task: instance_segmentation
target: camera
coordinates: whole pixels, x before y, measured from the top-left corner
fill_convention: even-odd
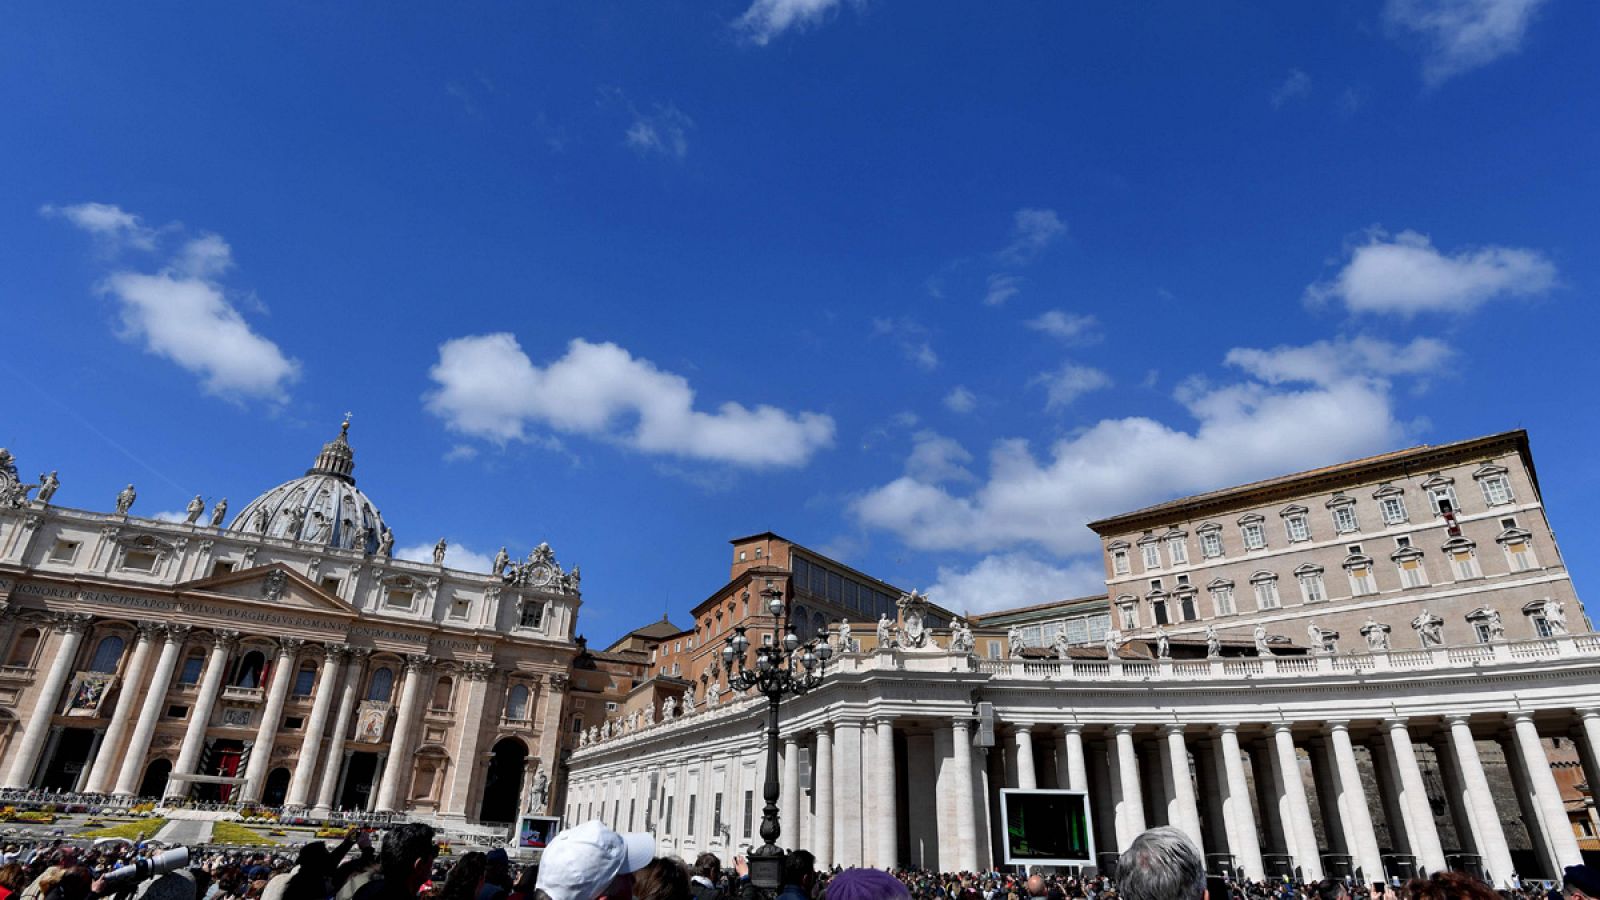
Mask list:
[[[176,847],[150,857],[137,859],[133,863],[116,868],[103,877],[107,889],[118,890],[128,888],[152,877],[161,875],[189,866],[189,851],[187,847]]]

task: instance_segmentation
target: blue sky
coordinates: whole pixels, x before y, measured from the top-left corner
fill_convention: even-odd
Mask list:
[[[585,573],[580,629],[598,641],[702,599],[726,579],[729,537],[771,529],[950,606],[976,611],[1091,592],[1101,576],[1087,520],[1177,495],[1407,445],[1528,427],[1552,517],[1582,595],[1600,571],[1585,512],[1600,500],[1588,417],[1600,125],[1595,114],[1598,7],[1572,0],[1391,0],[1338,4],[909,3],[895,0],[531,4],[9,5],[0,12],[0,299],[8,328],[0,435],[26,472],[61,470],[60,503],[103,510],[131,479],[143,514],[180,510],[195,492],[236,504],[302,471],[350,409],[358,478],[408,548],[450,538],[455,563],[547,542]]]

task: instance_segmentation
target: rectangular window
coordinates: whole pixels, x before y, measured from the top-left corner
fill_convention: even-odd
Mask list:
[[[1088,626],[1087,641],[1093,643],[1100,642],[1111,629],[1111,621],[1109,612],[1089,616],[1087,622]]]
[[[55,563],[71,563],[74,559],[81,542],[65,540],[57,540],[52,546],[49,556],[49,561]]]
[[[695,834],[696,805],[697,797],[695,793],[690,793],[688,799],[686,833],[691,836]]]
[[[1166,600],[1152,600],[1151,605],[1153,618],[1157,626],[1162,626],[1169,624]]]
[[[1159,546],[1153,542],[1141,545],[1141,550],[1143,557],[1143,562],[1145,570],[1153,570],[1160,569],[1162,565]]]
[[[1473,624],[1475,635],[1478,643],[1483,644],[1489,643],[1491,639],[1491,630],[1488,624],[1483,621],[1475,621]]]
[[[628,828],[631,832],[636,829],[636,798],[630,797],[630,801],[628,823]]]
[[[1001,645],[1000,641],[987,641],[987,654],[990,659],[996,659],[1000,658]]]
[[[1553,630],[1545,616],[1536,614],[1530,617],[1536,634],[1539,638],[1549,638],[1553,636]]]
[[[1354,505],[1348,504],[1333,507],[1332,516],[1336,531],[1341,534],[1353,533],[1359,530],[1359,525]]]
[[[1182,537],[1172,537],[1167,540],[1168,555],[1174,565],[1186,564],[1188,562],[1187,557],[1186,540]]]
[[[1325,588],[1322,573],[1308,573],[1298,576],[1304,603],[1317,603],[1326,600]]]
[[[387,592],[387,605],[392,608],[409,610],[414,607],[416,592],[392,589]]]
[[[152,572],[157,566],[157,555],[151,552],[130,550],[125,553],[122,565],[123,569],[133,571]]]
[[[320,585],[325,592],[334,595],[338,595],[342,585],[342,580],[336,576],[329,576],[321,579]]]
[[[1247,549],[1262,549],[1266,547],[1266,542],[1264,528],[1260,522],[1247,522],[1241,528],[1244,543]]]
[[[719,792],[714,795],[713,828],[713,840],[721,829],[722,821],[723,799],[723,794]]]
[[[1082,644],[1088,642],[1088,621],[1086,617],[1076,617],[1066,622],[1066,632],[1068,644]]]
[[[1114,574],[1121,575],[1125,575],[1129,574],[1130,570],[1128,555],[1126,549],[1118,549],[1113,552],[1113,564]]]
[[[1303,515],[1293,515],[1284,520],[1288,539],[1293,542],[1305,541],[1310,539],[1310,533],[1307,518]]]
[[[1234,591],[1231,586],[1220,586],[1210,590],[1216,616],[1230,616],[1236,614]]]
[[[753,802],[753,791],[744,791],[744,803],[743,826],[742,830],[743,838],[747,840],[752,838],[753,818],[754,803]]]
[[[1389,525],[1404,524],[1408,519],[1402,495],[1395,494],[1383,497],[1380,502],[1380,508],[1384,522]]]
[[[1530,543],[1525,539],[1509,540],[1504,544],[1510,570],[1514,572],[1528,571],[1538,567],[1537,561]]]
[[[180,672],[178,681],[179,685],[192,685],[197,684],[201,676],[205,660],[200,656],[191,656],[186,659]]]
[[[574,716],[571,722],[571,731],[574,733],[581,733],[584,729],[584,720],[582,716]]]
[[[1490,506],[1504,505],[1513,501],[1508,479],[1502,475],[1487,476],[1480,480],[1480,485],[1486,504]]]
[[[315,670],[309,667],[302,669],[297,673],[292,692],[294,696],[299,697],[309,696],[313,689],[315,678]]]
[[[1254,583],[1254,589],[1258,610],[1276,609],[1281,606],[1276,579],[1267,579]]]
[[[235,564],[230,561],[218,561],[213,564],[211,571],[211,576],[214,577],[233,572],[235,569]]]
[[[1459,509],[1453,486],[1447,484],[1429,488],[1428,495],[1434,515],[1441,515],[1447,512],[1455,512]]]
[[[284,718],[284,728],[288,730],[302,730],[304,726],[304,718],[297,716],[290,716]]]
[[[1223,548],[1219,531],[1213,529],[1199,533],[1202,553],[1205,558],[1213,558],[1220,557],[1223,553]]]
[[[167,708],[166,714],[168,718],[177,719],[182,719],[186,717],[188,712],[188,707],[185,705],[172,705]]]
[[[1468,580],[1482,577],[1482,573],[1474,551],[1470,548],[1460,548],[1450,551],[1450,555],[1452,566],[1456,580]]]
[[[1125,603],[1119,607],[1121,614],[1122,630],[1133,630],[1138,628],[1137,604],[1132,603]]]
[[[672,830],[673,816],[673,810],[675,797],[669,795],[665,801],[665,809],[664,832],[670,834]]]
[[[1421,557],[1404,559],[1399,562],[1399,571],[1403,588],[1413,588],[1426,586],[1428,582]]]
[[[450,610],[450,617],[453,619],[464,619],[468,618],[470,613],[471,603],[469,599],[460,597],[456,597],[452,599]]]

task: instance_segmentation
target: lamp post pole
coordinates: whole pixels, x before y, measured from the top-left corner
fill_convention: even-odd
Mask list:
[[[763,795],[765,803],[759,832],[765,844],[751,852],[749,860],[751,883],[763,891],[776,891],[781,887],[783,851],[776,843],[781,835],[778,801],[780,794],[778,756],[780,702],[785,695],[799,696],[819,686],[832,653],[826,629],[810,642],[802,645],[793,622],[788,619],[782,592],[770,580],[761,595],[774,619],[773,644],[756,648],[754,667],[747,667],[746,660],[750,647],[745,626],[738,627],[728,639],[722,651],[730,688],[736,690],[757,689],[768,698],[766,774]]]

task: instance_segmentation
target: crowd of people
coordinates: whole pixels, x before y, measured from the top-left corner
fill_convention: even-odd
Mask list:
[[[130,896],[158,900],[549,900],[765,900],[769,895],[753,886],[745,859],[735,858],[727,869],[716,855],[703,853],[690,865],[675,857],[659,856],[649,834],[620,834],[593,820],[562,831],[550,843],[537,864],[514,866],[504,849],[442,859],[433,828],[414,822],[390,828],[376,849],[367,830],[354,828],[333,848],[318,840],[302,846],[293,857],[274,853],[198,849],[185,860],[161,847],[118,842],[79,848],[64,841],[6,846],[0,853],[0,900],[83,900],[94,897]],[[913,869],[889,871],[866,868],[819,870],[811,853],[798,849],[785,854],[776,900],[1595,900],[1600,900],[1600,873],[1578,865],[1566,869],[1560,893],[1530,884],[1513,891],[1496,891],[1468,874],[1444,872],[1398,884],[1361,884],[1332,878],[1318,882],[1209,880],[1199,848],[1180,830],[1159,826],[1137,837],[1117,861],[1115,876],[1059,873],[940,873]]]

